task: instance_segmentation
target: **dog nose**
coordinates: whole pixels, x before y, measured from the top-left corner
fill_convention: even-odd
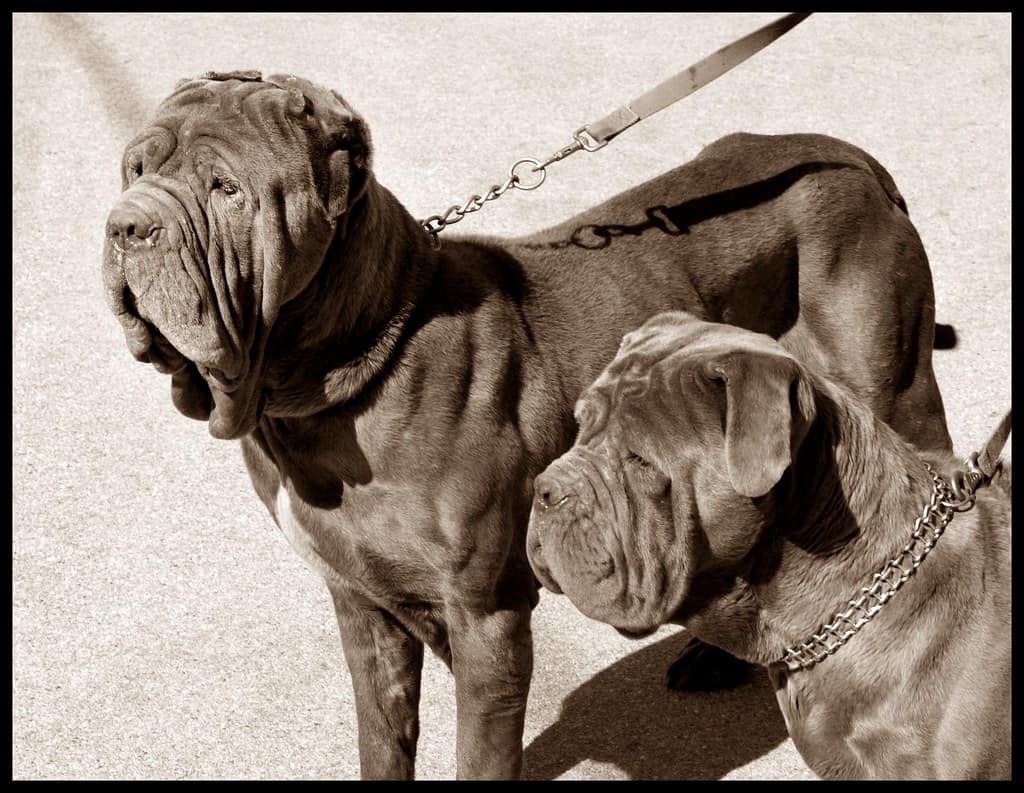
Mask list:
[[[542,508],[547,509],[551,507],[556,507],[565,502],[571,494],[568,486],[555,475],[549,472],[545,472],[536,477],[534,485],[536,499]]]
[[[153,245],[158,237],[160,228],[154,219],[138,208],[132,207],[118,207],[111,211],[107,221],[106,230],[108,238],[126,247],[146,243]]]

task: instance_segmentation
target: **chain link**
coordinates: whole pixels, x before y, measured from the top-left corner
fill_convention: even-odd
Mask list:
[[[512,165],[505,181],[499,185],[492,185],[484,195],[474,194],[462,205],[456,204],[451,206],[441,214],[432,215],[419,222],[427,233],[432,235],[435,245],[439,245],[437,234],[448,226],[460,222],[466,215],[480,210],[486,202],[495,200],[512,188],[528,191],[533,190],[540,186],[546,179],[546,166],[533,158],[522,158]],[[531,173],[539,173],[541,177],[531,184],[524,182],[524,177],[515,171],[525,164],[532,164]]]
[[[834,653],[879,612],[881,608],[913,574],[940,537],[956,512],[971,508],[974,502],[973,487],[963,494],[955,494],[943,478],[926,464],[933,479],[933,491],[930,501],[915,522],[910,542],[874,576],[870,585],[862,588],[860,597],[848,603],[848,608],[834,615],[830,622],[821,626],[811,639],[786,649],[779,661],[793,671],[808,668]]]
[[[610,140],[629,127],[687,96],[736,66],[789,30],[808,16],[807,12],[794,12],[739,39],[692,65],[682,72],[664,81],[597,121],[573,131],[573,142],[563,147],[542,162],[528,158],[519,161],[509,170],[509,177],[502,186],[493,186],[486,196],[473,195],[464,206],[454,205],[440,215],[433,215],[419,222],[426,232],[431,235],[435,248],[440,246],[438,235],[444,228],[462,220],[465,215],[479,210],[486,201],[494,200],[512,187],[529,191],[540,186],[546,178],[546,167],[578,151],[594,152],[606,146]],[[539,181],[527,187],[515,172],[524,162],[533,164],[532,172],[540,174]],[[633,108],[642,106],[642,111]]]
[[[432,215],[419,221],[424,230],[432,236],[435,247],[440,245],[438,234],[445,228],[462,220],[466,215],[480,210],[486,202],[495,200],[512,188],[527,191],[533,190],[541,186],[546,178],[548,166],[569,156],[577,151],[595,152],[607,145],[607,140],[599,141],[590,134],[584,126],[573,132],[573,142],[557,151],[542,162],[532,158],[522,158],[511,166],[506,181],[500,185],[492,185],[485,195],[474,194],[461,206],[457,204],[450,206],[444,213]],[[536,173],[540,176],[533,184],[524,183],[524,177],[516,173],[517,169],[526,164],[531,165],[530,173]]]

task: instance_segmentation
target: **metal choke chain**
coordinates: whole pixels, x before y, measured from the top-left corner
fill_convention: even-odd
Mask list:
[[[810,640],[789,647],[779,660],[792,671],[810,667],[832,654],[878,613],[881,608],[913,574],[940,537],[956,512],[969,510],[974,504],[973,482],[961,493],[957,493],[928,465],[928,470],[933,479],[933,492],[929,503],[915,522],[911,540],[897,557],[891,560],[874,576],[870,585],[861,589],[861,597],[849,602],[847,609],[836,614],[828,624],[822,625]]]
[[[510,168],[508,178],[500,185],[493,185],[484,195],[474,194],[461,206],[457,204],[450,206],[443,214],[436,214],[420,221],[423,228],[437,240],[437,234],[446,227],[462,220],[465,215],[478,211],[484,206],[485,202],[497,199],[511,188],[529,191],[537,188],[543,183],[546,177],[546,171],[537,159],[525,158],[518,161]],[[517,168],[526,163],[533,164],[533,170],[541,172],[540,178],[532,185],[525,184],[516,172]]]
[[[519,160],[510,168],[508,178],[502,186],[494,185],[485,196],[475,194],[462,206],[454,205],[440,215],[433,215],[419,223],[431,235],[435,245],[439,245],[438,233],[447,226],[459,222],[466,214],[480,210],[485,202],[496,199],[509,189],[534,190],[544,182],[548,165],[580,150],[592,152],[601,148],[622,131],[687,96],[724,74],[774,41],[808,16],[810,12],[795,12],[786,15],[722,48],[641,94],[597,121],[579,128],[573,134],[573,142],[559,150],[542,163],[530,158]],[[524,184],[524,178],[516,173],[518,167],[528,163],[533,165],[532,172],[541,174],[534,184]]]
[[[546,167],[552,163],[560,160],[579,150],[593,152],[607,145],[607,140],[599,142],[588,133],[585,128],[580,128],[573,133],[574,142],[562,148],[542,162],[532,158],[522,158],[512,165],[503,184],[493,185],[484,195],[474,194],[461,206],[457,204],[451,206],[441,214],[436,214],[419,221],[424,230],[432,236],[435,245],[439,245],[438,233],[448,226],[461,221],[466,215],[480,210],[486,202],[495,200],[512,188],[527,191],[535,190],[544,183],[547,174]],[[518,172],[524,165],[530,165],[529,174],[539,173],[539,178],[531,177],[535,180],[532,184],[524,180],[532,178]]]

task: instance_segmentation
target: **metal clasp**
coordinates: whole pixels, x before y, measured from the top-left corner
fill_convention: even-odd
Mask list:
[[[552,163],[559,161],[580,150],[591,152],[597,151],[607,145],[610,140],[599,141],[583,126],[574,131],[572,135],[574,142],[560,149],[545,160],[537,165],[534,170],[542,170]]]
[[[589,152],[594,152],[604,147],[608,144],[609,140],[598,141],[584,126],[574,131],[573,136],[574,140],[579,143],[581,148]]]
[[[978,452],[973,452],[964,464],[967,470],[958,470],[950,477],[950,487],[952,498],[942,501],[946,506],[959,512],[964,512],[970,510],[976,502],[975,492],[980,483],[986,478],[978,464]]]
[[[582,149],[582,144],[577,141],[559,150],[550,156],[544,161],[536,166],[533,170],[542,170],[552,163],[559,161]]]
[[[419,223],[431,237],[434,247],[440,247],[439,232],[449,225],[459,222],[468,213],[477,211],[483,207],[485,202],[496,199],[511,188],[527,191],[535,190],[542,185],[546,178],[546,167],[580,150],[591,152],[596,151],[607,145],[608,139],[599,142],[584,126],[572,133],[574,142],[560,149],[542,162],[532,158],[523,158],[515,162],[509,170],[507,180],[501,185],[494,185],[484,196],[473,195],[464,206],[454,205],[440,215],[433,215]],[[524,176],[540,173],[532,183],[524,181]],[[522,171],[525,165],[533,166],[527,171]]]

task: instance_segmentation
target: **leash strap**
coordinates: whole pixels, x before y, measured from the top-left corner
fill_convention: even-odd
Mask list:
[[[809,11],[789,14],[724,47],[666,80],[600,119],[582,128],[577,134],[583,133],[589,136],[594,144],[604,144],[629,127],[693,93],[727,72],[773,42],[809,16]]]
[[[950,483],[954,498],[949,504],[958,511],[965,511],[971,509],[975,502],[975,493],[978,488],[988,484],[1000,466],[999,456],[1012,429],[1012,409],[1004,417],[981,452],[973,452],[964,463],[964,468],[955,472],[951,478]]]
[[[724,47],[644,93],[595,122],[578,129],[573,133],[573,142],[559,150],[543,161],[523,157],[511,167],[504,183],[492,185],[485,195],[474,194],[462,205],[454,204],[442,213],[432,215],[418,222],[431,237],[435,248],[440,246],[438,234],[446,227],[462,220],[465,215],[480,210],[486,202],[495,200],[510,189],[534,190],[545,181],[547,166],[581,150],[592,152],[604,147],[613,138],[629,127],[696,91],[741,63],[774,41],[809,16],[809,12],[791,13]]]
[[[1012,408],[1006,414],[979,455],[972,455],[971,460],[977,467],[986,480],[991,479],[997,467],[1000,454],[1012,429]]]

